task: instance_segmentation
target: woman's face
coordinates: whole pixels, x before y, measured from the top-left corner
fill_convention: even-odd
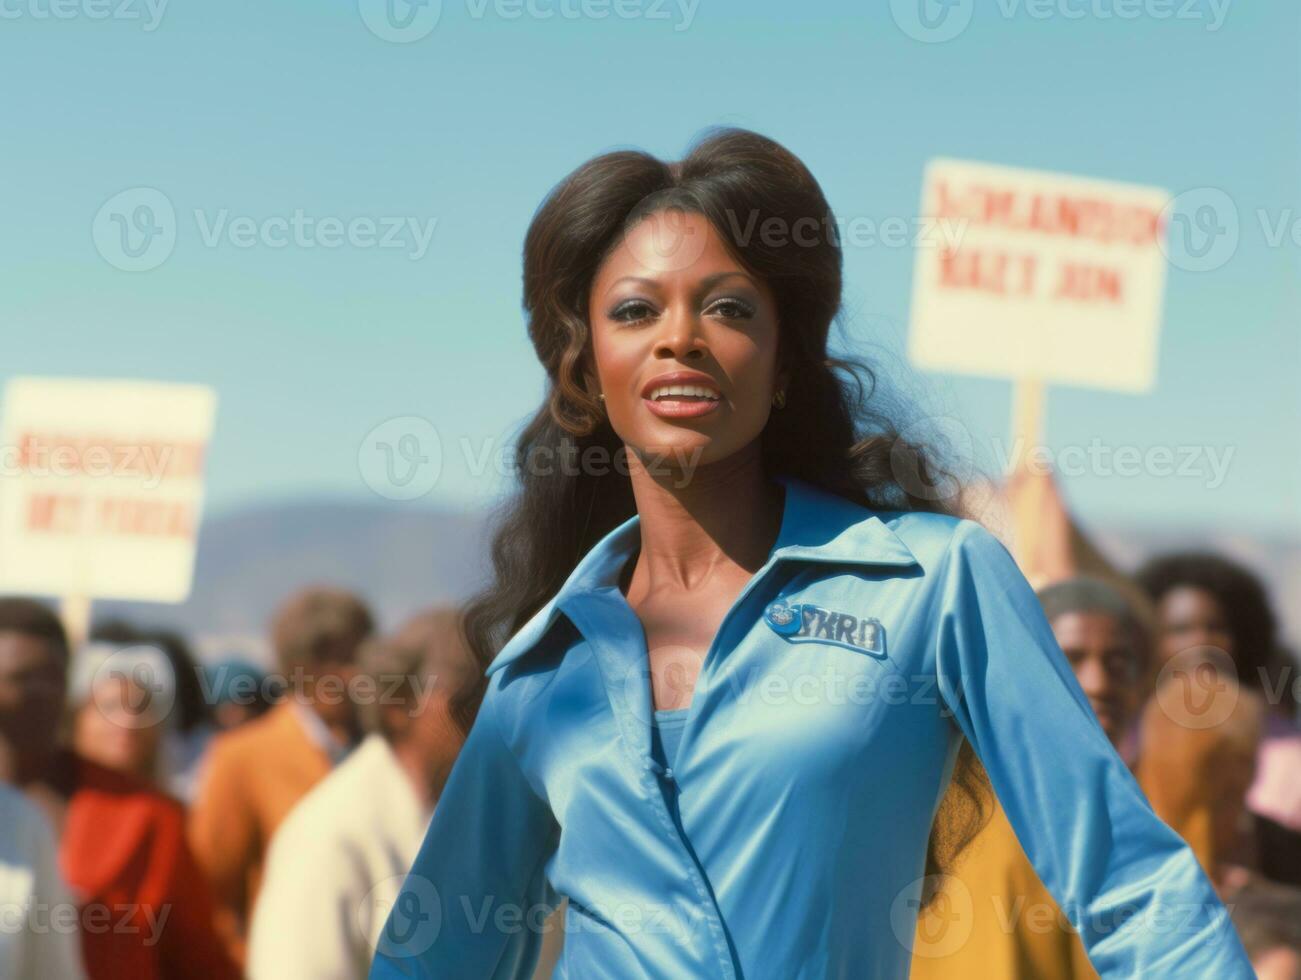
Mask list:
[[[604,404],[615,433],[644,462],[678,470],[708,464],[730,456],[758,439],[772,409],[773,394],[787,382],[777,367],[778,326],[775,300],[767,286],[750,275],[729,252],[713,227],[702,215],[673,212],[655,213],[633,227],[605,259],[594,277],[589,296],[589,311],[596,379],[588,379],[592,390],[604,393]],[[675,381],[668,376],[681,371],[693,376]]]
[[[1192,586],[1176,586],[1165,593],[1158,606],[1161,632],[1159,647],[1159,656],[1163,664],[1187,650],[1201,648],[1212,648],[1234,658],[1233,638],[1229,630],[1228,619],[1217,598],[1208,591]]]
[[[91,695],[76,711],[73,735],[74,749],[81,755],[108,768],[132,774],[151,781],[155,773],[163,727],[162,721],[150,708],[150,692],[126,677],[113,676],[97,683]]]

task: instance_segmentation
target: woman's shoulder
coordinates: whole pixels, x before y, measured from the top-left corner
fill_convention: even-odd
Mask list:
[[[514,744],[544,696],[564,668],[574,668],[591,659],[592,653],[583,636],[568,617],[549,603],[511,638],[486,669],[486,690],[478,713],[490,716],[491,722],[508,744]]]
[[[505,643],[485,668],[485,674],[493,685],[500,686],[504,681],[500,678],[494,679],[506,666],[524,655],[544,646],[554,646],[556,633],[564,633],[564,625],[569,620],[561,611],[557,595],[553,597],[534,613]],[[537,659],[530,656],[530,661]]]
[[[863,521],[880,520],[912,552],[923,569],[932,571],[950,559],[1006,549],[1001,540],[975,519],[949,513],[913,510],[909,511],[876,511],[864,517]]]
[[[76,756],[76,782],[71,801],[79,806],[91,807],[100,812],[114,811],[123,814],[134,814],[137,820],[153,825],[179,826],[184,823],[185,806],[173,796],[134,775],[111,769],[80,756]]]
[[[78,758],[76,784],[70,796],[59,850],[75,885],[89,894],[98,894],[120,882],[129,867],[171,868],[185,847],[185,810],[176,800],[136,778]]]

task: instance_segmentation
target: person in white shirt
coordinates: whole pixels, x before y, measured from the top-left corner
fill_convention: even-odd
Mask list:
[[[417,616],[391,637],[368,642],[361,654],[361,671],[373,685],[359,704],[369,733],[355,751],[296,805],[271,839],[263,882],[252,920],[247,968],[249,980],[365,980],[382,927],[424,837],[437,800],[476,713],[483,690],[483,677],[468,651],[457,610],[439,609]]]
[[[85,977],[81,956],[77,908],[58,870],[56,842],[44,814],[16,788],[0,781],[0,961],[0,976],[10,980],[81,980]]]

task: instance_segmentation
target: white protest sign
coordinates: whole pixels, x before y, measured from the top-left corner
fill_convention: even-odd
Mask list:
[[[202,500],[204,460],[215,414],[215,393],[208,387],[133,381],[34,378],[16,378],[5,387],[0,468],[0,591],[180,603],[190,592]]]
[[[1143,392],[1154,384],[1166,265],[1162,249],[1168,193],[1157,188],[941,158],[926,167],[921,210],[922,219],[953,230],[916,254],[908,354],[916,366],[934,370]]]

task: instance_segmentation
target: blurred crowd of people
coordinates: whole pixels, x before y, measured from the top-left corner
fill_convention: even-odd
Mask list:
[[[1262,980],[1301,979],[1301,735],[1297,711],[1297,667],[1278,642],[1276,621],[1262,584],[1248,569],[1213,554],[1167,555],[1147,563],[1131,581],[1079,576],[1044,585],[1038,594],[1051,628],[1102,728],[1132,772],[1156,813],[1188,842],[1225,903]],[[1120,923],[1089,922],[1085,910],[1061,910],[1036,874],[996,800],[993,815],[941,887],[940,899],[918,917],[911,976],[919,980],[946,977],[986,976],[1046,979],[1096,977],[1073,924],[1102,933]],[[1047,800],[1044,819],[1051,819],[1053,807],[1087,806],[1088,800]]]
[[[376,942],[484,694],[485,680],[465,641],[457,608],[433,608],[381,636],[363,599],[339,589],[311,586],[283,601],[270,626],[274,671],[235,659],[200,667],[181,635],[120,622],[99,623],[84,643],[72,645],[54,611],[32,599],[0,597],[0,975],[7,978],[335,980],[365,978]],[[1281,646],[1264,586],[1249,570],[1218,556],[1186,553],[1152,560],[1128,583],[1080,576],[1048,585],[1039,592],[1049,623],[1099,721],[1161,818],[1188,841],[1227,904],[1261,978],[1301,978],[1301,733],[1297,713],[1298,669]],[[916,925],[913,977],[1094,977],[1074,927],[1106,930],[1054,905],[994,800],[992,815]],[[535,977],[549,977],[563,942],[563,908],[553,917]],[[1088,800],[1052,800],[1045,809],[1080,807]]]

